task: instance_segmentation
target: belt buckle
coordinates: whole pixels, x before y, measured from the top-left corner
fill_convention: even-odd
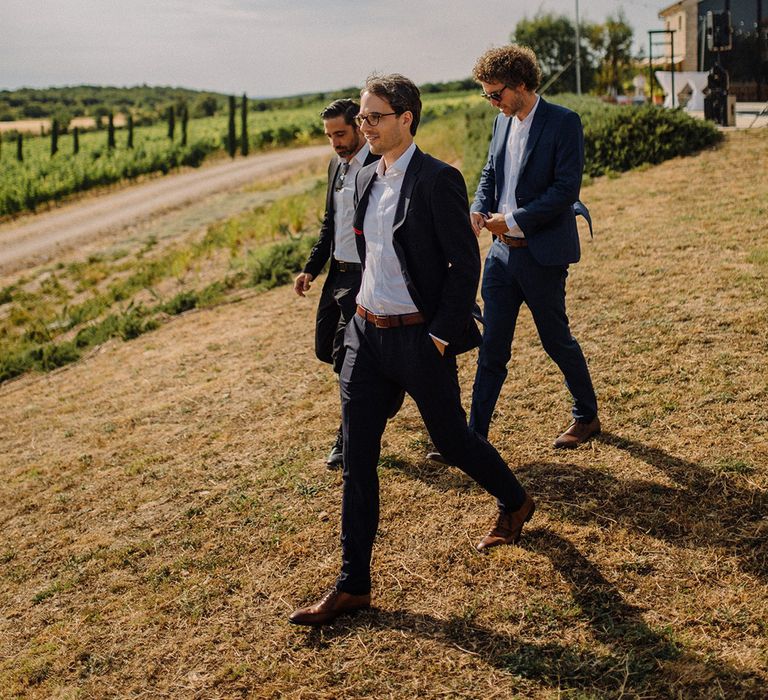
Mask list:
[[[374,323],[375,327],[380,328],[389,328],[389,320],[387,315],[373,314],[374,318]]]

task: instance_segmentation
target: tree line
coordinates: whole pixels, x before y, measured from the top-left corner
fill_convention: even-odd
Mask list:
[[[249,102],[246,94],[243,93],[240,104],[240,137],[237,136],[235,127],[237,110],[236,99],[233,95],[228,98],[229,115],[226,145],[229,155],[234,158],[239,147],[242,155],[246,157],[249,153],[248,120]],[[180,125],[180,146],[186,147],[188,142],[188,126],[190,111],[186,104],[177,105],[169,105],[164,112],[167,125],[167,137],[171,143],[175,140],[177,118]],[[67,132],[65,125],[60,124],[57,118],[53,118],[49,133],[51,158],[59,152],[59,137]],[[118,147],[115,133],[114,114],[110,112],[107,116],[106,137],[106,146],[109,151]],[[125,148],[134,149],[134,134],[135,120],[129,113],[126,120],[126,131]],[[16,145],[16,160],[24,162],[24,136],[20,131],[11,136]],[[71,130],[72,144],[72,155],[78,155],[80,148],[80,129],[76,126]],[[2,154],[3,137],[0,131],[0,158]]]
[[[628,23],[623,11],[619,10],[615,15],[610,15],[603,23],[579,22],[581,90],[598,94],[622,94],[630,89],[632,79],[638,71],[637,63],[642,57],[633,58],[632,53],[633,29]],[[552,80],[548,93],[576,92],[576,25],[568,16],[539,12],[532,18],[524,18],[518,22],[510,37],[511,42],[527,45],[535,51],[541,65],[544,84]]]

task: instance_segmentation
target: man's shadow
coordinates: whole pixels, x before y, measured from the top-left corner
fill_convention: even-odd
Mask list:
[[[731,474],[681,459],[656,448],[607,432],[594,438],[602,443],[628,453],[662,472],[676,486],[669,486],[642,479],[619,479],[606,471],[571,463],[533,462],[515,468],[539,503],[560,518],[580,524],[616,523],[628,529],[640,531],[678,546],[686,547],[719,548],[736,560],[742,571],[768,581],[768,538],[764,533],[764,519],[768,513],[768,493],[744,486],[741,480]],[[388,457],[382,465],[424,482],[440,491],[480,489],[457,469],[428,464],[412,464],[404,460]]]
[[[729,665],[685,653],[666,631],[652,628],[642,618],[643,611],[626,603],[620,593],[572,543],[546,529],[526,530],[524,547],[549,558],[556,570],[568,584],[579,612],[577,619],[587,623],[595,640],[610,651],[602,652],[560,642],[532,642],[490,630],[459,615],[452,615],[444,619],[425,613],[412,613],[406,610],[374,610],[338,620],[333,626],[310,630],[304,642],[307,647],[320,650],[329,647],[336,638],[346,637],[360,627],[389,628],[411,635],[430,638],[446,646],[475,656],[484,663],[513,675],[539,682],[544,686],[571,689],[613,696],[620,692],[651,697],[672,697],[681,691],[692,697],[705,697],[712,694],[715,683],[723,697],[763,698],[765,678],[738,670]],[[679,664],[686,669],[685,687],[681,687],[673,668],[665,670],[665,663]],[[529,637],[537,633],[532,626]]]

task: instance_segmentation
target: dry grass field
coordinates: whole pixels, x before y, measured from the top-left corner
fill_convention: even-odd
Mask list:
[[[457,471],[424,462],[427,436],[411,400],[387,428],[381,463],[382,517],[374,558],[374,609],[320,630],[295,629],[286,622],[291,609],[320,595],[337,574],[341,476],[322,463],[338,422],[338,396],[331,372],[312,357],[313,318],[319,289],[299,300],[287,286],[261,294],[240,291],[228,304],[188,313],[131,342],[112,341],[77,363],[46,375],[29,375],[0,386],[0,698],[89,698],[765,698],[768,684],[768,492],[768,129],[730,134],[719,149],[592,183],[582,191],[596,224],[596,239],[583,238],[583,261],[571,269],[569,305],[573,329],[591,363],[605,431],[599,440],[570,453],[555,452],[550,442],[568,422],[568,401],[559,373],[540,347],[529,314],[522,313],[511,370],[490,435],[539,504],[520,544],[479,556],[472,547],[493,518],[493,501]],[[461,374],[467,405],[476,352],[462,357]]]

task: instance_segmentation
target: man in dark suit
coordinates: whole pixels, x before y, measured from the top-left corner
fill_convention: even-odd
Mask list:
[[[491,418],[506,375],[517,316],[523,301],[529,307],[544,349],[560,368],[573,398],[572,423],[553,443],[556,448],[573,448],[600,432],[597,402],[587,364],[579,344],[571,333],[565,307],[567,266],[580,260],[580,245],[573,207],[584,211],[578,200],[584,162],[583,132],[578,114],[547,102],[535,93],[540,81],[540,68],[532,50],[511,44],[487,51],[476,63],[473,76],[483,88],[483,94],[500,113],[495,119],[489,154],[471,208],[471,223],[477,236],[484,227],[495,237],[485,263],[482,286],[484,329],[473,393],[469,425],[482,435],[487,436]]]
[[[341,532],[342,568],[334,586],[319,603],[293,612],[289,620],[295,624],[318,625],[333,621],[338,615],[370,606],[370,561],[379,518],[379,489],[377,466],[388,407],[402,388],[410,394],[417,405],[433,441],[443,454],[496,498],[499,510],[495,524],[477,546],[478,550],[518,542],[524,523],[532,517],[535,505],[496,450],[485,439],[469,429],[461,403],[455,356],[479,345],[480,335],[472,316],[480,270],[479,247],[470,224],[465,184],[458,170],[420,151],[413,142],[421,114],[420,90],[409,80],[398,75],[369,78],[362,92],[358,122],[373,152],[382,156],[381,160],[360,170],[355,187],[358,199],[354,225],[363,271],[356,315],[347,326],[345,338],[346,353],[341,373],[342,415],[344,438],[344,478]]]
[[[303,297],[330,258],[330,266],[321,294],[316,315],[315,349],[317,358],[332,365],[335,373],[339,374],[344,358],[343,338],[346,325],[355,313],[356,306],[355,299],[359,289],[362,271],[352,228],[354,209],[354,184],[357,173],[362,166],[377,161],[379,156],[373,154],[354,120],[359,111],[359,104],[351,99],[341,99],[333,102],[321,112],[326,136],[337,155],[332,158],[328,167],[328,181],[325,212],[317,244],[313,247],[303,271],[295,278],[294,291]],[[343,442],[341,425],[326,461],[329,468],[339,467],[343,460]]]

